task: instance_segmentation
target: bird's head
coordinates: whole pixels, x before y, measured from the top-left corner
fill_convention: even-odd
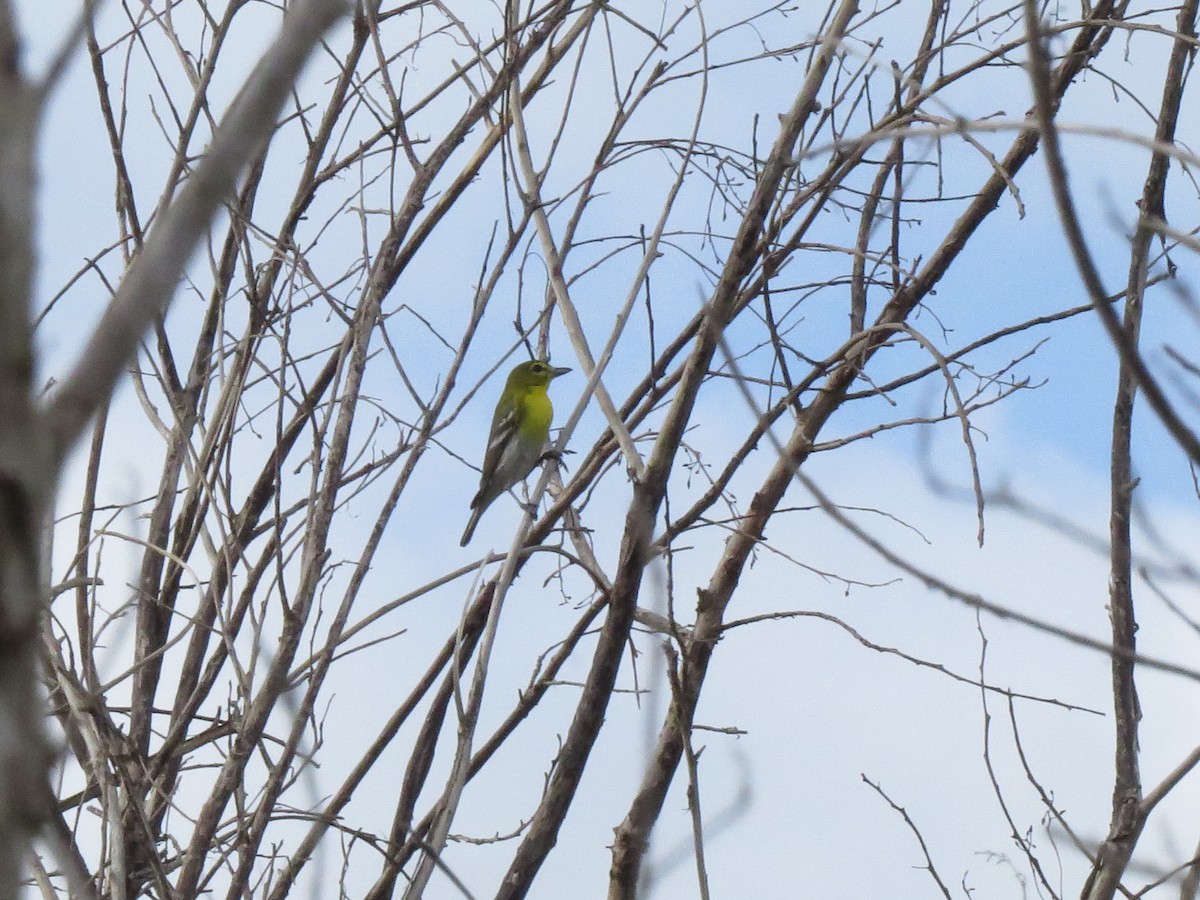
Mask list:
[[[522,362],[512,370],[508,377],[507,386],[511,388],[545,387],[552,380],[571,371],[571,368],[551,366],[548,361],[539,359]]]

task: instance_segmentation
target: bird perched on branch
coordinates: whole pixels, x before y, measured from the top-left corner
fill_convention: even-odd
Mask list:
[[[483,513],[496,498],[526,477],[541,459],[548,439],[553,410],[547,389],[552,380],[572,370],[562,367],[552,367],[547,360],[531,360],[517,365],[510,373],[494,413],[487,446],[484,456],[479,489],[470,504],[472,512],[459,546],[467,546]]]

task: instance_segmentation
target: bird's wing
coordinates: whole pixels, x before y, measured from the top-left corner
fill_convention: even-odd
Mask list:
[[[507,447],[515,436],[519,415],[519,407],[515,406],[503,412],[498,410],[493,422],[482,465],[481,480],[481,488],[493,479]]]

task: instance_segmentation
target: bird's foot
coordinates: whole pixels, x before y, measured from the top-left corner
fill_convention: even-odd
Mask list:
[[[542,464],[552,461],[565,470],[567,467],[565,463],[564,456],[570,454],[574,454],[575,451],[569,450],[558,451],[556,450],[547,450],[542,455],[538,462]]]

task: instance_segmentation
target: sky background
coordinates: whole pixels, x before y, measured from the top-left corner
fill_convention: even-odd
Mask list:
[[[699,733],[708,868],[714,896],[923,898],[937,895],[914,836],[867,779],[908,812],[955,897],[1034,897],[982,759],[990,712],[990,757],[1018,832],[1029,831],[1065,895],[1076,895],[1088,866],[1060,832],[1047,832],[1037,791],[1025,779],[1005,701],[946,675],[862,646],[833,622],[809,617],[734,628],[719,645],[696,721],[745,734]],[[1100,841],[1107,827],[1113,761],[1108,666],[1105,656],[972,611],[898,574],[818,510],[800,509],[775,518],[767,535],[782,555],[763,551],[747,573],[730,618],[796,609],[836,616],[867,638],[975,680],[983,665],[988,683],[1084,709],[1020,700],[1013,704],[1025,761],[1086,841]],[[1103,552],[994,500],[988,505],[986,543],[978,547],[967,457],[955,422],[920,431],[901,429],[814,458],[805,468],[838,503],[889,512],[855,518],[888,546],[967,592],[1102,640],[1107,639],[1107,565]],[[1068,521],[1103,546],[1107,529],[1107,456],[1116,363],[1097,322],[1086,316],[986,348],[978,368],[1015,358],[1045,339],[1017,371],[1036,386],[972,416],[984,485]],[[1086,302],[1049,203],[1040,155],[1019,176],[1025,216],[1007,195],[940,287],[934,310],[913,321],[947,351],[1020,318]],[[38,297],[45,304],[89,258],[113,241],[112,171],[86,65],[77,57],[49,110],[42,137]],[[464,409],[424,478],[405,494],[374,589],[381,604],[492,547],[507,548],[519,510],[505,498],[486,515],[472,550],[456,545],[477,476],[452,456],[478,457],[498,384],[493,380]],[[625,813],[663,709],[657,637],[641,635],[639,678],[657,690],[638,704],[629,692],[614,697],[589,773],[533,896],[603,896],[613,830]],[[461,580],[378,624],[363,639],[404,628],[404,637],[354,654],[339,669],[325,727],[329,762],[311,776],[313,803],[340,783],[339,758],[351,759],[396,705],[389,684],[406,685],[457,619],[470,582]],[[1110,292],[1124,285],[1129,230],[1146,163],[1146,151],[1117,141],[1067,137],[1072,184]],[[468,788],[454,832],[478,836],[510,831],[529,813],[578,693],[565,684],[552,692],[525,735],[507,745],[493,773]],[[484,183],[404,276],[390,304],[412,304],[451,333],[469,306],[500,187]],[[480,734],[501,720],[540,652],[571,626],[580,596],[563,597],[531,570],[507,602]],[[1141,559],[1167,565],[1192,564],[1199,521],[1187,463],[1141,406],[1135,458],[1147,515],[1171,548],[1141,540]],[[1156,77],[1167,45],[1160,35],[1137,34],[1104,61],[1132,95],[1093,75],[1064,107],[1063,121],[1150,131],[1140,101],[1156,109]],[[798,68],[769,59],[713,81],[705,115],[706,134],[741,144],[756,113],[764,148],[796,89]],[[1143,776],[1152,786],[1200,741],[1198,685],[1177,677],[1143,671]],[[144,458],[152,433],[127,387],[117,398],[104,480],[111,497],[128,499],[153,493],[159,469]],[[617,175],[589,227],[629,234],[657,213],[669,160],[648,156]],[[107,298],[98,279],[85,277],[38,330],[46,381],[65,373]],[[678,778],[653,841],[654,898],[695,897],[685,796]],[[1138,859],[1147,866],[1180,864],[1196,846],[1196,787],[1186,781],[1151,822]],[[946,114],[1019,120],[1031,99],[1022,69],[997,70],[979,93],[954,90]],[[753,417],[731,387],[706,395],[695,439],[709,461],[739,442]],[[1143,590],[1139,642],[1145,654],[1194,665],[1197,634]],[[1166,343],[1194,356],[1196,331],[1185,306],[1162,289],[1148,303],[1145,348],[1158,366]],[[384,834],[407,755],[398,752],[383,761],[346,818]],[[446,860],[479,896],[489,896],[512,855],[512,843],[487,847],[452,844]],[[135,171],[150,200],[166,169],[163,139],[144,105],[131,115]],[[654,292],[669,317],[690,318],[703,288],[694,271],[669,259],[654,273]],[[67,18],[44,3],[17,3],[34,72],[62,38]],[[676,603],[687,610],[721,548],[711,531],[675,560]],[[695,83],[682,82],[648,110],[632,134],[685,130],[695,104]],[[574,297],[602,335],[628,280],[584,279]],[[229,98],[276,17],[252,9],[265,28],[245,29],[214,96]],[[446,360],[414,323],[399,349],[430,390]],[[979,158],[946,140],[945,194],[971,190],[980,180]],[[553,386],[561,422],[584,384],[564,335],[554,331],[554,362],[577,370]],[[803,329],[844,331],[846,301],[835,297],[803,307]],[[912,256],[941,239],[948,212],[933,204],[908,229]],[[614,478],[588,509],[591,522],[620,522],[630,489]],[[483,376],[511,340],[497,325],[472,353],[463,382]],[[916,26],[897,12],[874,29],[887,37],[880,59],[901,58]],[[881,404],[863,403],[838,415],[823,438],[852,434],[879,420]],[[1169,210],[1180,229],[1195,219],[1196,191],[1174,168]],[[646,350],[635,336],[622,349],[609,388],[620,399]],[[352,548],[374,519],[368,497],[339,527],[339,541]],[[772,459],[762,451],[734,486],[743,509]],[[781,44],[780,28],[805,41],[811,22],[799,12],[761,26]],[[184,287],[168,324],[184,332],[203,309]],[[439,77],[439,42],[410,61],[413,80]],[[937,410],[942,394],[924,383],[907,394],[906,409]],[[586,122],[570,128],[564,158],[592,152]],[[663,606],[664,572],[655,567],[646,580],[642,606]],[[354,254],[355,225],[348,225],[319,254]],[[1192,610],[1200,599],[1195,581],[1173,580],[1172,597]],[[525,303],[539,304],[544,273],[528,266]],[[77,468],[63,481],[60,508],[67,512],[82,482]],[[597,533],[598,558],[611,564],[619,531]],[[881,377],[910,363],[914,350],[877,360]],[[1196,283],[1193,257],[1176,250],[1182,287]],[[814,281],[845,262],[808,254]],[[847,243],[858,221],[849,217],[827,231]],[[563,680],[582,679],[590,653],[569,665]],[[732,55],[755,37],[741,32],[720,47]],[[348,882],[365,890],[378,870],[373,863]],[[1196,145],[1195,118],[1181,124],[1180,144]],[[684,222],[703,204],[699,191],[679,207]],[[599,76],[577,102],[603,103]],[[336,873],[341,854],[331,838],[325,873]],[[114,542],[111,554],[128,553],[130,581],[139,552]],[[995,150],[1012,139],[1002,131],[980,139]],[[457,896],[435,876],[428,897]],[[120,626],[111,648],[114,671],[122,665]],[[930,173],[915,176],[909,191],[931,190]],[[580,426],[586,435],[602,427],[593,409]],[[710,4],[709,31],[731,10]],[[202,286],[209,264],[201,258],[190,274]],[[305,83],[318,86],[329,71],[318,64]],[[536,136],[554,127],[535,116],[529,122]],[[797,486],[787,503],[812,506]],[[318,874],[301,883],[323,897]],[[633,687],[628,659],[618,684]],[[370,387],[387,400],[386,378]],[[640,206],[637,184],[653,185]]]

